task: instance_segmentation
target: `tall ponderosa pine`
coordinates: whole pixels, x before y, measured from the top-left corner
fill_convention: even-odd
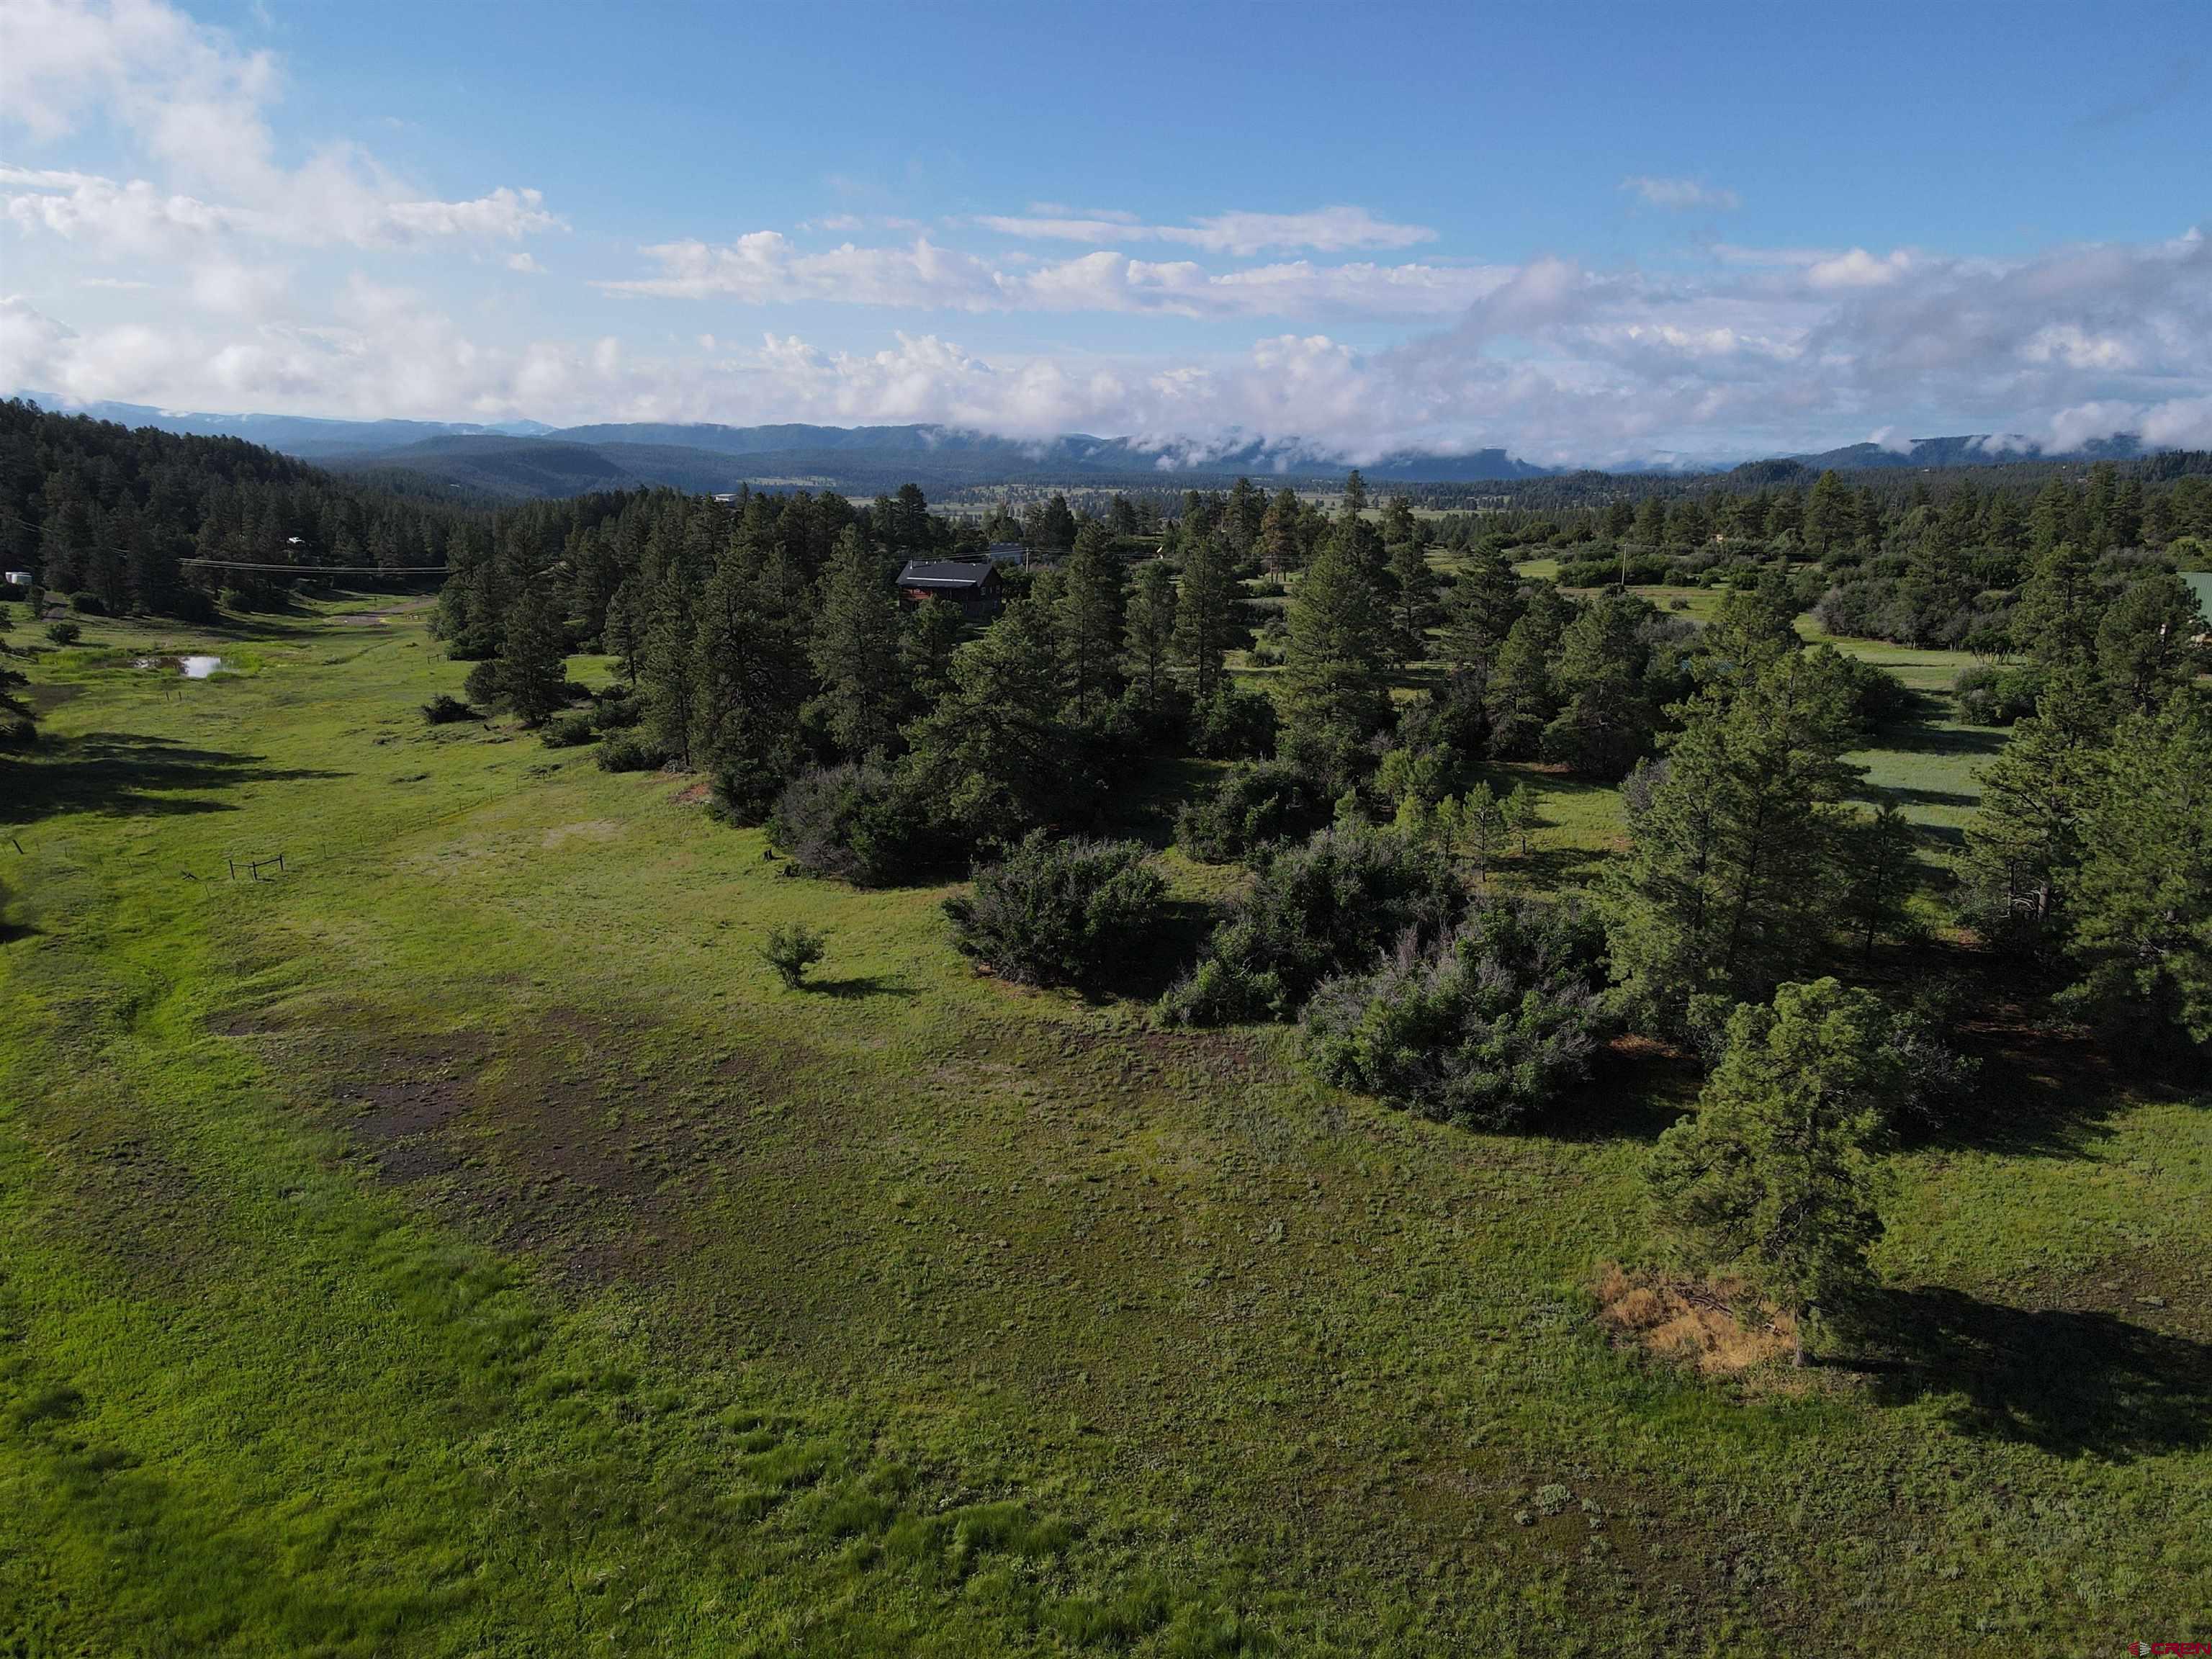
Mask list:
[[[1906,930],[1911,897],[1925,885],[1929,875],[1917,855],[1914,830],[1893,802],[1883,802],[1870,817],[1850,824],[1846,836],[1847,876],[1839,912],[1863,959],[1870,963],[1881,940],[1896,939]]]
[[[1103,524],[1091,520],[1079,532],[1073,554],[1066,564],[1057,602],[1055,621],[1060,639],[1065,680],[1069,702],[1079,715],[1094,714],[1117,694],[1126,592],[1126,569]]]
[[[1185,537],[1182,548],[1182,566],[1177,600],[1176,653],[1190,678],[1190,688],[1195,702],[1208,702],[1225,683],[1224,657],[1237,636],[1242,595],[1228,552],[1214,538],[1202,534]]]
[[[1855,742],[1849,669],[1831,648],[1820,647],[1780,656],[1727,696],[1704,691],[1680,708],[1684,726],[1666,743],[1663,775],[1632,822],[1630,855],[1615,867],[1606,896],[1613,969],[1630,1001],[1662,1030],[1683,1030],[1692,996],[1763,1000],[1774,985],[1816,964],[1826,955],[1848,865],[1846,797],[1858,774],[1841,758]]]
[[[1087,778],[1070,762],[1078,744],[1060,714],[1062,702],[1061,655],[1054,622],[1044,605],[1033,597],[1014,604],[976,640],[961,647],[953,658],[951,688],[936,706],[906,730],[910,752],[902,769],[917,800],[927,803],[945,832],[984,843],[1012,846],[1034,828],[1053,825],[1086,804]]]
[[[2011,943],[2032,946],[2047,943],[2068,906],[2082,856],[2080,823],[2097,778],[2097,756],[2107,736],[2103,697],[2080,669],[2062,677],[2039,699],[2036,714],[2019,720],[2005,749],[1979,775],[1981,806],[1966,829],[1964,872],[1971,906],[1985,930]]]
[[[855,760],[891,748],[904,712],[905,686],[901,614],[890,574],[856,528],[847,529],[824,574],[809,647],[809,658],[819,690],[811,707],[813,717],[841,753]]]
[[[902,641],[902,656],[907,684],[915,702],[924,708],[932,707],[951,686],[952,658],[965,633],[965,623],[958,607],[946,599],[932,596],[921,601],[906,616]]]
[[[2163,705],[2175,692],[2191,684],[2207,656],[2196,641],[2205,623],[2194,591],[2176,574],[2159,571],[2131,581],[2104,611],[2097,628],[2095,647],[2098,670],[2119,711],[2149,712]]]
[[[644,630],[639,614],[640,607],[635,587],[629,578],[617,582],[607,598],[601,637],[604,648],[617,659],[622,673],[633,690],[638,686],[639,660],[644,647]]]
[[[1554,690],[1566,699],[1564,708],[1544,729],[1540,749],[1545,759],[1564,763],[1580,775],[1617,781],[1650,748],[1657,717],[1644,684],[1644,647],[1639,630],[1650,611],[1647,602],[1626,594],[1606,593],[1586,604],[1564,633]]]
[[[643,632],[637,677],[646,696],[646,727],[656,747],[684,770],[694,765],[693,737],[700,699],[696,647],[697,630],[692,587],[678,575],[665,574],[646,588],[645,613],[649,619]]]
[[[1177,594],[1174,572],[1163,559],[1153,559],[1139,567],[1127,609],[1126,639],[1130,676],[1141,689],[1147,714],[1158,713],[1173,651],[1177,617]]]
[[[1502,759],[1530,758],[1537,753],[1542,732],[1559,711],[1559,699],[1554,683],[1553,666],[1565,629],[1575,615],[1572,605],[1553,587],[1538,589],[1508,631],[1495,659],[1484,694],[1494,753]]]
[[[2200,695],[2185,692],[2158,714],[2131,716],[2118,730],[2078,826],[2081,853],[2069,945],[2083,974],[2066,999],[2158,1054],[2193,1046],[2197,1061],[2212,1061],[2212,715]]]
[[[566,703],[565,656],[568,644],[552,574],[544,573],[526,583],[508,618],[496,668],[496,683],[502,697],[527,726],[538,726]]]
[[[2095,582],[2094,562],[2075,543],[2061,542],[2039,550],[2021,592],[2009,623],[2014,647],[2051,675],[2085,670],[2093,661],[2102,608],[2102,596]]]
[[[1421,659],[1428,653],[1428,630],[1436,620],[1440,581],[1427,562],[1422,545],[1415,539],[1403,539],[1389,544],[1387,566],[1392,581],[1389,602],[1397,659],[1404,664]],[[1404,497],[1392,496],[1392,507],[1401,506]]]
[[[1712,689],[1745,681],[1775,659],[1798,648],[1801,642],[1794,629],[1796,608],[1784,578],[1771,574],[1749,588],[1725,590],[1711,622],[1698,637],[1692,668],[1700,684]]]
[[[716,810],[740,823],[757,823],[799,766],[799,714],[807,692],[805,638],[802,622],[803,582],[779,545],[763,549],[742,530],[723,549],[700,597],[694,646],[696,699],[690,751],[695,761],[710,772]]]
[[[1498,653],[1522,608],[1520,579],[1501,552],[1490,548],[1471,555],[1458,573],[1443,600],[1444,626],[1438,650],[1449,672],[1468,681],[1478,696],[1486,687]]]
[[[1373,571],[1360,557],[1355,538],[1343,532],[1356,522],[1347,515],[1291,593],[1289,607],[1289,640],[1284,674],[1287,723],[1293,744],[1331,773],[1346,769],[1351,756],[1389,719],[1389,625]]]
[[[1832,470],[1823,471],[1809,495],[1803,519],[1803,538],[1807,550],[1817,556],[1826,556],[1839,544],[1855,540],[1857,513],[1838,474]]]
[[[1303,509],[1294,492],[1286,487],[1279,491],[1267,506],[1261,525],[1257,550],[1262,564],[1269,573],[1279,577],[1298,568],[1304,558],[1304,544],[1299,532]]]

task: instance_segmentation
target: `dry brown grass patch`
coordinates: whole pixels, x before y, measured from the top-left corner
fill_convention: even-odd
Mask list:
[[[1607,1263],[1595,1287],[1600,1317],[1620,1345],[1634,1344],[1656,1357],[1693,1366],[1701,1375],[1734,1375],[1790,1357],[1796,1343],[1793,1317],[1758,1298],[1742,1281],[1735,1279],[1677,1280]]]

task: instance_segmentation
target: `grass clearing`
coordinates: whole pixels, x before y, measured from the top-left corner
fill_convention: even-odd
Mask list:
[[[2212,1284],[2204,1260],[2212,1127],[2201,1100],[2112,1096],[2063,1061],[2020,1084],[2020,1118],[1901,1157],[1884,1254],[1894,1345],[1786,1390],[1711,1382],[1617,1347],[1595,1315],[1605,1264],[1649,1257],[1635,1171],[1685,1097],[1680,1072],[1624,1050],[1550,1134],[1486,1136],[1417,1121],[1308,1082],[1281,1032],[1158,1033],[1128,1004],[1018,992],[977,975],[948,944],[935,889],[866,894],[788,878],[757,835],[715,826],[662,774],[611,775],[501,721],[426,726],[417,707],[461,680],[410,613],[359,626],[369,600],[212,634],[88,618],[82,643],[32,660],[51,750],[5,780],[11,932],[0,964],[0,1624],[33,1652],[400,1653],[1734,1652],[2076,1651],[2212,1634]],[[1531,773],[1555,822],[1538,848],[1573,880],[1620,832],[1614,793]],[[753,947],[793,920],[830,934],[816,985],[787,991]],[[243,671],[188,683],[130,663],[201,647]],[[1876,763],[1939,789],[1971,757],[1904,749]],[[281,878],[232,883],[225,860],[283,853]],[[1190,778],[1161,776],[1135,803],[1156,822]],[[1170,856],[1178,893],[1195,897],[1223,876]]]

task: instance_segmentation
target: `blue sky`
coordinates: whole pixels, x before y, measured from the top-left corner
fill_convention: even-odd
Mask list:
[[[750,8],[0,3],[0,384],[184,407],[461,419],[935,420],[1024,434],[1079,428],[1209,442],[1261,434],[1346,455],[1498,445],[1548,461],[1718,456],[1960,431],[2021,432],[2048,442],[2130,428],[2168,443],[2212,444],[2212,6],[2137,5],[2103,23],[2057,5],[1806,8],[842,6]]]

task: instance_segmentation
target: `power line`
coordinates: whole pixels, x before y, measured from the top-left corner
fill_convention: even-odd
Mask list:
[[[310,576],[339,574],[447,574],[449,567],[336,567],[313,565],[262,563],[191,557],[179,560],[179,565],[192,565],[210,568],[284,573]]]

